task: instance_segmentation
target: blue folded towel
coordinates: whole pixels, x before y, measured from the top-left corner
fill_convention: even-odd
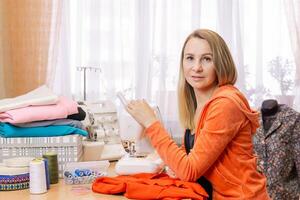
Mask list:
[[[42,127],[37,127],[23,128],[17,127],[7,123],[0,123],[0,136],[3,137],[7,138],[14,137],[45,137],[58,136],[62,136],[72,134],[78,134],[83,136],[87,136],[88,135],[87,131],[77,128],[65,125],[57,125]]]

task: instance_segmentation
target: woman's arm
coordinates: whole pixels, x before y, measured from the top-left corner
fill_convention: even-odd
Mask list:
[[[243,113],[232,100],[225,98],[219,98],[209,103],[203,127],[197,135],[196,141],[194,147],[188,155],[186,153],[184,149],[178,147],[170,137],[167,132],[157,120],[145,130],[150,139],[152,144],[155,148],[163,160],[175,173],[180,179],[188,181],[195,181],[206,172],[209,167],[213,165],[213,164],[223,152],[227,145],[234,137],[244,123],[246,118]]]

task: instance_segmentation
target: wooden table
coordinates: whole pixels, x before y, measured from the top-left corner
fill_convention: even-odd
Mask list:
[[[91,190],[91,184],[81,185],[66,185],[63,179],[59,179],[59,183],[50,185],[50,189],[44,194],[34,195],[30,194],[29,189],[24,190],[10,191],[0,191],[0,200],[89,200],[98,199],[96,200],[103,199],[107,200],[128,199],[123,196],[117,195],[107,195],[95,193]],[[111,163],[108,173],[109,176],[115,176],[114,167],[116,163]]]

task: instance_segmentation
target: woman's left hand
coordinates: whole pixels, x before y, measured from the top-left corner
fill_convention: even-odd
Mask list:
[[[127,105],[126,109],[131,116],[138,122],[143,126],[146,128],[150,126],[153,123],[158,120],[156,116],[154,111],[145,100],[131,100]]]

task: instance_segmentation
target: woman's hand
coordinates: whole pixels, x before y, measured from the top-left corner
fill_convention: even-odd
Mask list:
[[[153,123],[158,120],[156,116],[154,111],[145,100],[131,100],[127,105],[126,109],[131,116],[139,123],[146,128],[148,127]]]
[[[177,178],[176,174],[167,166],[166,165],[165,170],[166,174],[170,177],[173,178]]]

